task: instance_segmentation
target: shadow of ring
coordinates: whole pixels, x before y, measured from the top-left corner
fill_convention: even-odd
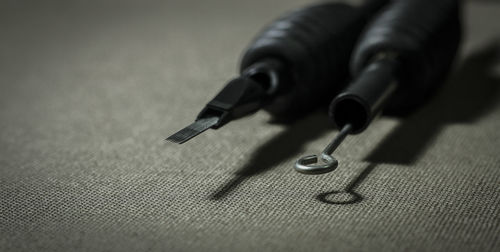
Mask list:
[[[348,204],[354,204],[359,202],[363,200],[363,197],[359,194],[353,191],[332,191],[328,192],[322,193],[316,196],[316,199],[324,203],[329,204],[343,205]]]

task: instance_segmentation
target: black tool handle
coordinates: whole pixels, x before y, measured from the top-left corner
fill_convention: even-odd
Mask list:
[[[348,123],[354,123],[353,133],[359,133],[365,129],[382,108],[389,114],[402,115],[409,113],[428,98],[431,93],[441,84],[449,70],[458,49],[461,36],[460,11],[460,0],[402,0],[395,1],[384,9],[366,29],[354,51],[351,61],[351,74],[356,77],[353,82],[332,101],[330,108],[330,115],[336,124],[341,127]],[[397,89],[393,90],[393,83],[397,83]]]
[[[301,114],[322,105],[326,105],[345,85],[349,75],[348,63],[354,46],[363,28],[370,19],[389,0],[367,0],[363,5],[356,7],[340,3],[323,3],[296,10],[272,23],[259,34],[248,48],[242,58],[240,68],[243,75],[255,64],[270,58],[281,62],[286,70],[282,77],[288,79],[280,81],[280,88],[270,105],[265,108],[275,116],[287,116]]]

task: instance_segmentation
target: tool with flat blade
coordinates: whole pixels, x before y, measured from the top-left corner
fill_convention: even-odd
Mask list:
[[[291,118],[300,116],[322,105],[327,105],[330,100],[344,87],[349,75],[348,62],[354,45],[366,23],[389,0],[369,0],[360,6],[352,6],[340,3],[324,3],[302,8],[280,18],[261,32],[249,47],[242,58],[240,69],[241,76],[230,81],[205,107],[196,118],[195,122],[166,139],[176,143],[183,143],[210,128],[217,129],[230,121],[253,113],[263,108],[278,118]]]

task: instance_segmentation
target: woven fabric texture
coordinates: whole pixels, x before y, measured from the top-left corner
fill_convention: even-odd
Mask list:
[[[182,145],[166,143],[163,139],[191,122],[202,107],[236,73],[239,57],[247,44],[262,26],[286,11],[310,3],[306,0],[240,1],[225,0],[131,1],[4,1],[0,6],[0,218],[0,251],[327,251],[500,251],[500,61],[498,40],[500,3],[496,1],[470,1],[465,4],[464,22],[467,33],[460,60],[451,78],[429,104],[406,119],[381,117],[363,134],[349,137],[335,154],[341,164],[335,172],[320,176],[298,175],[291,167],[298,157],[319,152],[336,133],[322,110],[290,125],[271,124],[269,115],[264,112],[231,123],[219,130],[211,130]]]

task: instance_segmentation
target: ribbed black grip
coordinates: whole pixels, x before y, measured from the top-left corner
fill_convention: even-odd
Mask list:
[[[277,20],[261,32],[249,47],[242,58],[241,67],[242,72],[249,66],[266,58],[275,58],[284,62],[290,76],[289,83],[285,83],[289,88],[285,96],[275,99],[277,106],[271,106],[267,109],[275,115],[299,114],[310,110],[322,104],[327,104],[346,83],[349,75],[348,63],[354,46],[362,30],[368,21],[388,0],[373,0],[360,7],[355,7],[339,3],[324,3],[297,10]]]
[[[369,62],[380,52],[395,52],[398,56],[397,80],[399,84],[398,89],[384,109],[385,113],[400,115],[409,112],[426,99],[431,92],[443,82],[457,51],[461,36],[460,12],[461,0],[400,0],[394,2],[385,9],[381,13],[367,28],[354,52],[351,62],[351,73],[355,76],[362,72]]]

